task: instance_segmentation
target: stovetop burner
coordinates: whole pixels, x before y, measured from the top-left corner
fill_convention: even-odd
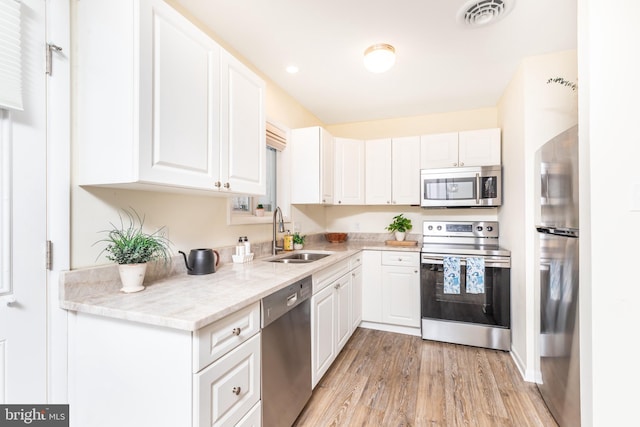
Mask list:
[[[510,251],[500,248],[498,240],[499,234],[498,222],[493,221],[423,221],[423,240],[422,253],[433,253],[447,255],[470,255],[499,256],[510,256]]]

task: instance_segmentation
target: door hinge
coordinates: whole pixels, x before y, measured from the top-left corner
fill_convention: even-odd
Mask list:
[[[49,239],[46,242],[46,249],[45,247],[46,255],[45,253],[46,259],[46,269],[51,271],[52,267],[52,243]]]
[[[57,52],[61,52],[62,48],[54,44],[50,43],[48,43],[46,47],[46,74],[50,76],[52,73],[52,55],[53,51]]]

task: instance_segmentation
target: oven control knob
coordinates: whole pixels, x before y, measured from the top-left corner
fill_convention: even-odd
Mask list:
[[[487,226],[487,231],[489,232],[493,231],[493,227],[491,226]]]
[[[433,226],[431,225],[429,225],[428,228],[429,231],[433,230]]]
[[[477,226],[476,229],[479,233],[480,232],[483,230],[483,227],[481,226]]]
[[[442,226],[440,225],[438,225],[437,228],[438,231],[441,231],[442,230]]]

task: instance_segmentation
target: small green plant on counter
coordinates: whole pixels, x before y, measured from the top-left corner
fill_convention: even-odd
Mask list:
[[[263,204],[258,204],[256,208],[257,209],[264,209]]]
[[[393,221],[385,228],[390,232],[406,232],[412,229],[412,223],[410,219],[404,217],[404,214],[400,214],[393,217]]]
[[[107,251],[106,258],[119,264],[130,264],[145,263],[151,261],[160,260],[167,261],[170,256],[170,241],[164,236],[162,228],[151,234],[143,232],[144,217],[142,218],[134,209],[132,213],[124,209],[125,214],[128,219],[126,226],[121,214],[119,227],[110,222],[112,229],[101,231],[108,236],[96,242],[97,243],[104,242],[108,244],[98,256]]]
[[[301,235],[297,232],[296,231],[293,235],[293,243],[296,244],[304,244],[305,236]]]

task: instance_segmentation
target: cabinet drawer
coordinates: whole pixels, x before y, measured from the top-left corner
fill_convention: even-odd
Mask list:
[[[262,427],[262,409],[261,402],[258,402],[243,418],[243,419],[238,422],[235,427]]]
[[[351,257],[349,261],[349,269],[350,271],[362,265],[362,262],[363,256],[362,252],[359,252]]]
[[[313,284],[313,295],[323,289],[331,283],[345,274],[349,272],[349,259],[345,259],[333,265],[313,274],[312,278]]]
[[[203,427],[235,425],[260,401],[260,388],[261,366],[260,352],[261,344],[259,333],[224,356],[201,372],[195,375],[194,388],[194,415],[198,421],[193,424]]]
[[[260,329],[260,302],[254,304],[200,329],[194,333],[193,346],[193,372],[196,373],[257,333]]]
[[[411,252],[389,251],[382,251],[382,265],[397,266],[419,266],[420,260],[420,254],[417,252]]]

